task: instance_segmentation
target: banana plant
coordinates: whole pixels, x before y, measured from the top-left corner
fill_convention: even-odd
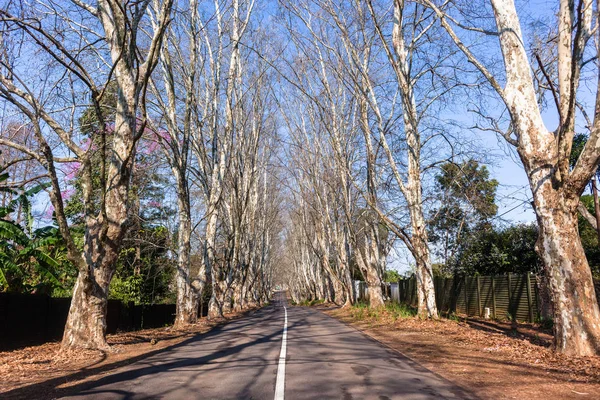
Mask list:
[[[27,190],[14,189],[1,185],[9,179],[7,173],[0,173],[0,191],[14,197],[7,205],[0,207],[0,290],[11,289],[9,277],[26,277],[33,272],[39,276],[39,280],[47,282],[56,287],[62,286],[56,275],[62,265],[52,254],[52,249],[61,246],[61,238],[56,227],[48,226],[33,230],[34,221],[30,199],[48,187],[48,184],[39,184]],[[10,219],[11,214],[15,213],[19,209],[24,217],[24,223],[20,224]]]

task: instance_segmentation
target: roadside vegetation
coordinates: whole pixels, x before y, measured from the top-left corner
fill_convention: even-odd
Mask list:
[[[352,318],[358,321],[362,321],[367,320],[371,322],[396,321],[394,320],[405,318],[412,318],[417,316],[417,310],[406,305],[391,302],[387,302],[384,306],[377,308],[373,308],[369,307],[368,303],[362,302],[356,302],[349,311]]]

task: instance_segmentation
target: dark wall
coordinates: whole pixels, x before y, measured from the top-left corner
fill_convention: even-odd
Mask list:
[[[71,298],[52,298],[46,295],[37,295],[0,293],[0,350],[4,350],[29,345],[33,345],[61,339],[69,310]],[[107,310],[107,333],[111,334],[120,331],[132,331],[141,329],[162,327],[173,324],[175,315],[175,304],[137,305],[129,304],[116,300],[109,300]],[[199,310],[205,316],[208,307],[204,304]]]

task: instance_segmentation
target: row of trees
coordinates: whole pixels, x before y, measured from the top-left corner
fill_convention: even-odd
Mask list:
[[[44,182],[67,261],[77,271],[62,347],[108,348],[105,338],[107,297],[111,293],[139,295],[134,300],[148,303],[174,286],[177,301],[176,326],[196,322],[200,297],[210,299],[209,316],[214,317],[229,311],[268,301],[273,283],[273,269],[279,250],[280,196],[273,188],[277,175],[268,169],[276,154],[276,131],[266,40],[256,22],[254,1],[237,0],[208,2],[167,0],[135,2],[105,0],[89,3],[80,0],[37,2],[5,2],[0,11],[1,32],[0,91],[4,109],[3,119],[23,127],[32,134],[20,135],[4,128],[1,140],[4,168],[27,162],[33,164],[25,178],[13,176],[7,187]],[[11,211],[2,215],[18,226],[18,213]],[[173,267],[176,276],[171,284],[169,265]],[[8,237],[21,251],[24,245]]]
[[[389,234],[401,240],[414,259],[419,315],[434,318],[438,316],[434,299],[432,253],[447,264],[468,260],[469,252],[487,249],[460,245],[470,232],[489,232],[497,211],[494,201],[497,183],[486,178],[471,159],[477,153],[463,133],[470,130],[494,132],[520,159],[528,179],[538,228],[536,246],[554,303],[555,344],[558,351],[586,356],[600,352],[600,314],[591,272],[578,230],[578,208],[593,224],[594,216],[579,203],[583,191],[595,176],[600,156],[600,94],[598,76],[598,5],[589,0],[557,2],[556,15],[544,15],[533,21],[522,22],[513,0],[471,2],[423,0],[345,1],[281,1],[291,50],[283,75],[292,88],[285,110],[294,164],[294,228],[286,237],[294,252],[292,290],[295,297],[324,296],[342,304],[350,299],[348,263],[353,263],[368,283],[372,306],[381,304],[380,283],[384,273]],[[558,126],[551,130],[541,116],[543,112],[557,115]],[[584,143],[576,151],[572,149],[576,131],[585,130]],[[437,202],[428,199],[440,199],[440,186],[452,196]],[[469,111],[471,116],[455,116]]]
[[[178,325],[196,322],[199,296],[210,297],[209,316],[268,299],[276,270],[297,300],[319,297],[347,305],[353,302],[352,279],[361,275],[369,286],[371,306],[381,305],[386,258],[394,240],[400,240],[414,259],[420,317],[437,318],[432,259],[439,257],[449,264],[464,254],[463,237],[488,225],[497,211],[493,202],[497,184],[480,167],[468,131],[494,131],[520,158],[529,182],[538,225],[537,248],[554,302],[556,347],[563,352],[586,355],[599,352],[600,318],[591,272],[579,235],[577,209],[593,224],[595,217],[579,203],[583,191],[595,175],[600,159],[600,91],[598,87],[598,6],[590,0],[559,0],[557,14],[527,25],[520,20],[513,0],[471,2],[426,0],[373,0],[359,1],[307,0],[260,3],[250,0],[60,1],[7,1],[0,10],[0,93],[6,120],[25,127],[33,134],[19,137],[17,129],[5,129],[0,144],[11,155],[5,166],[29,163],[22,181],[48,184],[48,194],[68,261],[78,271],[62,346],[105,348],[106,304],[109,290],[127,242],[129,271],[122,271],[121,282],[141,271],[144,234],[154,242],[175,238],[174,250],[161,255],[175,261]],[[176,226],[161,238],[160,223],[149,223],[156,198],[164,198],[175,213]],[[542,118],[542,112],[557,115],[558,127],[551,131]],[[576,130],[585,130],[583,145],[573,149]],[[441,185],[451,197],[437,201]],[[282,224],[284,214],[291,224]]]

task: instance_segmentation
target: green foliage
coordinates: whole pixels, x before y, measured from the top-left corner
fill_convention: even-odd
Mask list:
[[[325,302],[324,299],[314,299],[310,300],[306,300],[300,303],[301,306],[312,306],[322,304]]]
[[[496,215],[498,207],[495,203],[495,199],[498,182],[494,179],[489,179],[489,173],[486,167],[471,159],[458,164],[449,162],[442,165],[440,174],[436,176],[440,194],[439,201],[440,206],[432,211],[432,216],[429,223],[429,240],[435,245],[438,257],[443,260],[445,265],[451,265],[454,257],[460,250],[463,243],[473,236],[478,235],[480,231],[488,229],[491,225],[490,220]]]
[[[386,270],[384,276],[384,280],[385,282],[394,283],[399,281],[402,277],[397,271],[393,270]]]
[[[8,205],[0,208],[0,290],[5,291],[28,293],[32,292],[52,294],[54,290],[62,291],[71,279],[73,274],[74,268],[65,257],[66,252],[62,238],[59,233],[57,228],[50,226],[37,229],[33,229],[34,220],[32,215],[30,198],[45,189],[49,185],[41,184],[27,190],[2,188],[1,190],[15,197]],[[19,208],[24,218],[24,224],[17,223],[9,218]],[[0,183],[8,179],[8,174],[1,174]]]
[[[117,264],[117,269],[109,288],[109,297],[127,302],[133,302],[137,304],[149,304],[169,302],[173,296],[171,285],[175,270],[175,261],[170,258],[168,254],[170,246],[170,234],[164,226],[147,226],[130,233],[121,251]]]
[[[393,302],[388,302],[385,307],[387,311],[393,315],[394,319],[403,318],[409,318],[414,317],[418,314],[416,309],[405,304],[401,304]]]
[[[110,81],[106,87],[100,101],[100,107],[99,107],[101,115],[100,116],[94,106],[90,106],[84,110],[78,121],[81,133],[85,135],[91,136],[96,133],[102,131],[104,127],[100,124],[100,118],[103,118],[105,124],[109,125],[114,123],[117,100],[118,92],[117,94],[118,86],[116,81]]]
[[[324,299],[315,299],[309,300],[307,299],[297,304],[297,305],[302,306],[312,306],[322,304],[325,302]]]
[[[476,274],[485,275],[496,275],[510,272],[520,274],[528,272],[537,273],[541,271],[542,263],[534,249],[538,234],[537,226],[533,224],[520,224],[501,229],[489,228],[480,232],[475,236],[470,236],[468,241],[464,243],[456,257],[452,266],[454,272],[471,276]]]
[[[448,319],[455,322],[460,322],[460,317],[454,312],[450,313],[447,316]]]
[[[570,157],[569,162],[572,169],[579,158],[588,139],[587,135],[579,133],[579,134],[574,135],[572,144]]]
[[[112,279],[110,286],[110,296],[111,298],[120,300],[124,302],[132,302],[139,304],[143,302],[142,298],[144,278],[140,275],[133,275],[127,276],[124,274],[118,274]]]
[[[446,193],[446,198],[450,201],[450,205],[444,205],[444,207],[460,207],[459,214],[463,214],[467,211],[471,211],[478,220],[485,220],[490,218],[497,214],[497,207],[495,203],[495,198],[498,181],[494,179],[489,179],[489,172],[486,166],[480,164],[475,160],[471,159],[458,164],[448,162],[441,166],[441,172],[436,178],[440,188]]]
[[[572,144],[570,157],[569,162],[571,169],[575,167],[576,163],[579,158],[588,139],[588,135],[581,133],[579,133],[574,135]],[[596,177],[600,177],[600,168],[598,168],[596,172]]]
[[[352,304],[351,314],[354,319],[359,320],[359,321],[364,319],[368,316],[369,312],[369,306],[367,302],[363,301],[357,301],[353,306]]]
[[[354,319],[359,320],[369,319],[377,321],[383,318],[390,318],[394,320],[415,317],[417,314],[417,310],[405,304],[400,304],[393,302],[387,302],[384,307],[371,308],[367,302],[363,301],[357,301],[352,307],[350,311],[351,314]]]

